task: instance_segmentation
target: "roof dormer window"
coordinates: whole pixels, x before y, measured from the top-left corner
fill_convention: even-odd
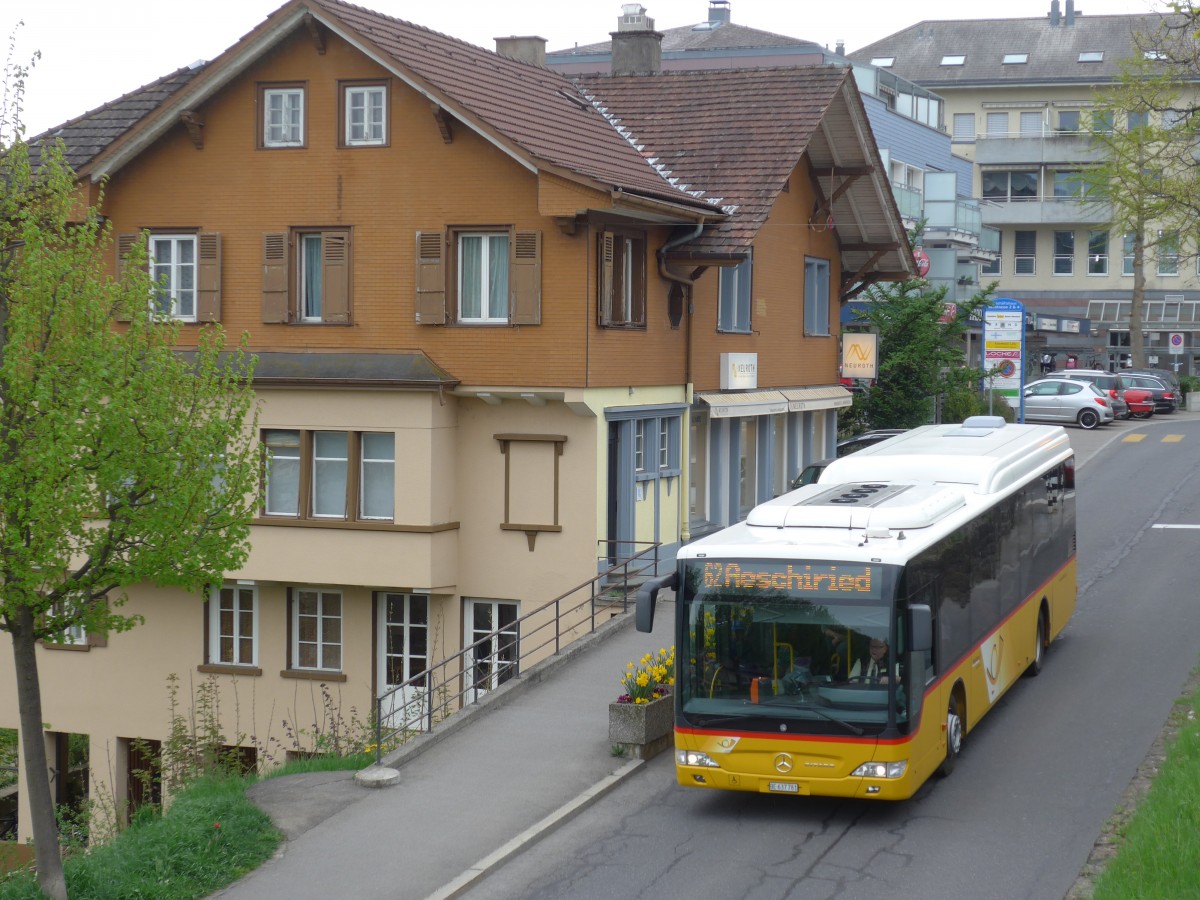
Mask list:
[[[1002,60],[1002,64],[1006,65],[1015,64],[1026,64],[1028,61],[1028,53],[1008,53],[1003,56]]]
[[[885,57],[875,57],[871,59],[870,64],[877,67],[884,68],[889,68],[893,66],[895,58],[894,56],[889,56]]]
[[[949,54],[943,56],[939,65],[946,66],[961,66],[965,64],[965,54]]]
[[[1083,63],[1098,63],[1103,61],[1104,55],[1104,51],[1083,51],[1079,53],[1078,62]]]

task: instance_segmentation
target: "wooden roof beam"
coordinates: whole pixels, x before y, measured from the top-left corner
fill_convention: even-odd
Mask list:
[[[431,103],[431,110],[443,139],[444,143],[449,144],[453,142],[453,135],[451,125],[453,118],[442,106],[436,103]]]
[[[303,23],[313,40],[315,48],[319,55],[324,55],[326,51],[325,39],[318,22],[311,14],[306,13],[303,18]]]

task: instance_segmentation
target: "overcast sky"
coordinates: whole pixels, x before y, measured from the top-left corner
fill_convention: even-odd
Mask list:
[[[16,34],[15,63],[26,63],[36,51],[41,53],[26,89],[23,119],[30,137],[195,61],[213,59],[282,5],[284,0],[200,0],[194,3],[135,0],[5,0],[0,6],[0,23],[6,48]],[[731,0],[731,21],[758,29],[813,41],[833,49],[839,40],[851,52],[923,20],[999,17],[1046,17],[1051,0],[1013,0],[988,6],[968,0],[926,0],[917,4],[891,0]],[[604,41],[615,28],[622,4],[617,0],[356,0],[356,4],[492,49],[496,36],[536,34],[547,39],[549,51]],[[643,4],[659,30],[707,20],[708,0],[644,0]],[[1141,13],[1165,7],[1162,0],[1076,0],[1076,10],[1088,15]]]

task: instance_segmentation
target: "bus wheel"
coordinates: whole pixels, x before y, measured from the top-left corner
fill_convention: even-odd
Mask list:
[[[1037,623],[1035,649],[1034,657],[1026,671],[1026,674],[1031,677],[1036,677],[1040,674],[1043,664],[1046,645],[1046,629],[1044,616],[1039,613]]]
[[[953,771],[962,746],[963,732],[962,721],[959,714],[957,698],[952,695],[949,702],[946,723],[946,756],[938,770],[938,774],[943,777],[949,776]]]

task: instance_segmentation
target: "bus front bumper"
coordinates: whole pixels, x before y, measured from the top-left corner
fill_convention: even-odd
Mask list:
[[[876,759],[866,762],[849,759],[850,753],[831,754],[829,747],[781,746],[741,747],[726,753],[707,753],[686,748],[677,733],[675,757],[677,781],[681,786],[800,796],[823,796],[887,800],[907,799],[915,790],[906,759]],[[877,747],[885,754],[894,748]]]

